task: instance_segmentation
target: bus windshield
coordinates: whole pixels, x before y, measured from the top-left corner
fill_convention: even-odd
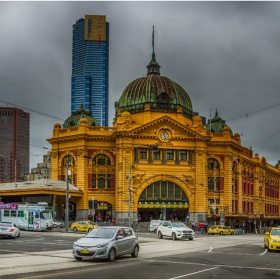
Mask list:
[[[52,217],[52,216],[51,212],[40,212],[40,218],[43,219],[51,219]]]

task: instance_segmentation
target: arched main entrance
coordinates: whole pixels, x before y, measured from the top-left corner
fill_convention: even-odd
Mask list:
[[[142,192],[139,198],[138,203],[138,213],[141,217],[141,221],[146,222],[150,221],[152,219],[163,219],[161,220],[172,219],[182,221],[189,215],[189,201],[185,193],[182,188],[173,182],[159,180],[161,181],[154,182],[147,186]]]

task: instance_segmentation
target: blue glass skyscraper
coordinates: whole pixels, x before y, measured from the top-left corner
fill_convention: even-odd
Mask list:
[[[108,126],[108,117],[109,71],[109,24],[106,20],[106,16],[86,15],[85,19],[81,18],[73,26],[72,74],[71,79],[71,111],[75,111],[79,109],[83,103],[85,109],[91,111],[94,118],[98,121],[101,126]]]

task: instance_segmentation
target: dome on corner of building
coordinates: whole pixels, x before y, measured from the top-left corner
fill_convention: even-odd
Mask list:
[[[86,110],[85,109],[82,103],[81,106],[78,110],[72,112],[71,116],[66,119],[63,125],[63,128],[67,128],[80,125],[80,120],[82,119],[86,119],[87,121],[89,126],[99,126],[99,124],[97,120],[93,117],[92,116],[91,112]]]
[[[228,128],[231,134],[233,134],[231,128],[227,125],[226,125],[225,121],[218,116],[218,113],[216,108],[216,112],[214,118],[211,119],[211,123],[209,119],[208,122],[206,125],[206,131],[209,132],[211,128],[211,132],[222,133],[223,133],[223,129],[226,127]]]
[[[130,112],[132,114],[142,112],[144,112],[146,104],[150,105],[150,110],[160,112],[177,112],[178,107],[182,107],[184,115],[192,119],[192,114],[193,110],[190,98],[186,91],[178,84],[167,77],[160,75],[160,66],[155,58],[154,47],[153,49],[152,58],[147,68],[147,75],[136,79],[127,85],[115,106],[117,116],[118,110]]]

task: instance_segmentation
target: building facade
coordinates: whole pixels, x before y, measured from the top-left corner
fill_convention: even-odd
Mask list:
[[[47,154],[43,155],[43,162],[41,163],[37,163],[37,167],[33,168],[31,168],[31,173],[26,174],[25,177],[25,181],[33,181],[43,179],[50,179],[51,177],[51,155],[49,151]]]
[[[72,64],[71,91],[71,111],[77,111],[80,107],[81,103],[83,103],[86,109],[92,112],[92,114],[101,126],[108,126],[108,106],[109,84],[109,24],[106,20],[106,16],[100,15],[85,15],[85,18],[78,19],[73,26]]]
[[[65,180],[68,171],[70,183],[82,191],[83,196],[70,198],[70,203],[75,209],[76,219],[83,219],[89,214],[88,201],[93,198],[97,202],[95,213],[116,218],[120,222],[128,222],[131,217],[135,222],[140,214],[142,221],[153,219],[178,219],[184,221],[187,216],[190,222],[202,222],[226,224],[237,228],[245,222],[250,229],[263,224],[279,224],[279,195],[280,169],[267,163],[265,159],[242,145],[240,134],[234,133],[219,116],[217,110],[214,117],[205,126],[200,116],[194,115],[190,97],[182,87],[172,80],[160,75],[160,66],[156,60],[153,48],[152,58],[147,67],[147,76],[136,79],[126,87],[115,106],[115,116],[112,127],[100,127],[95,120],[83,106],[65,121],[63,125],[55,123],[52,138],[47,140],[52,146],[52,179]]]
[[[29,172],[29,162],[30,140],[30,115],[22,110],[17,108],[4,107],[0,107],[0,183],[23,181],[24,179],[24,175]]]

